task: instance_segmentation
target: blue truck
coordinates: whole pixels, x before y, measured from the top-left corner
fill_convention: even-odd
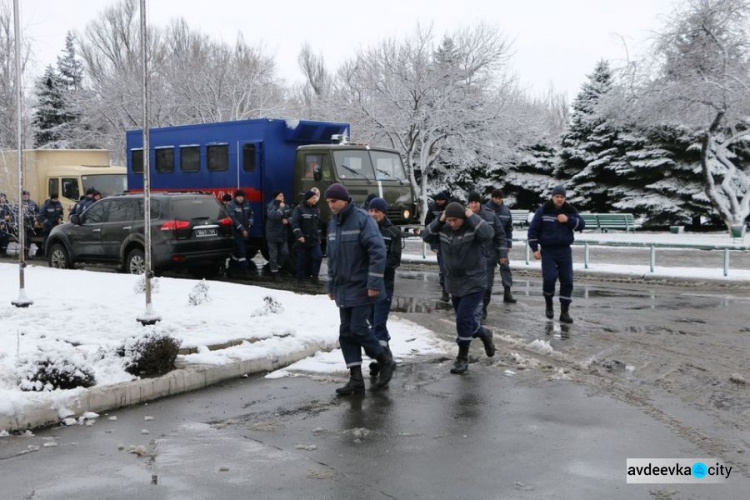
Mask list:
[[[349,123],[271,119],[248,120],[155,128],[151,129],[149,159],[152,192],[209,192],[219,198],[240,188],[245,192],[254,212],[254,223],[250,233],[251,254],[260,251],[266,254],[264,239],[265,210],[275,190],[283,191],[286,199],[296,204],[302,200],[306,191],[316,187],[323,193],[329,185],[338,181],[347,187],[355,203],[362,204],[370,193],[382,196],[389,204],[388,216],[396,225],[418,224],[417,204],[398,152],[394,150],[349,142]],[[141,130],[130,130],[126,136],[127,178],[129,192],[143,191],[143,146]],[[330,215],[325,201],[320,202],[322,220],[326,221]]]

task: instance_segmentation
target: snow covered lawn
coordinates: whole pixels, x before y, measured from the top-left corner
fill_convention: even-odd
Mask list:
[[[222,365],[234,362],[269,357],[304,349],[312,345],[330,349],[337,346],[339,315],[335,304],[323,295],[313,296],[252,286],[207,281],[208,293],[196,293],[197,280],[160,278],[153,299],[154,308],[163,320],[154,327],[143,327],[135,320],[145,309],[144,295],[137,291],[140,278],[131,275],[75,270],[58,270],[35,266],[26,267],[26,292],[34,304],[27,309],[14,308],[10,303],[18,296],[18,267],[14,264],[0,264],[0,415],[16,415],[29,405],[44,403],[61,406],[75,398],[84,389],[26,392],[19,390],[19,363],[42,351],[52,353],[85,366],[95,375],[97,387],[135,379],[124,368],[126,360],[116,354],[116,349],[127,339],[144,334],[149,329],[169,334],[179,340],[182,348],[195,348],[197,353],[177,357],[178,364]],[[393,319],[389,323],[392,336],[397,339],[395,353],[400,358],[443,352],[445,346],[429,331],[410,322]],[[328,359],[335,372],[344,370],[343,356],[335,351]],[[240,339],[247,341],[234,347],[213,351],[206,347]]]

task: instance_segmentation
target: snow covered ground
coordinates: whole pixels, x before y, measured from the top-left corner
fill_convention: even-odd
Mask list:
[[[23,362],[45,352],[79,363],[94,372],[97,387],[129,381],[135,378],[124,370],[125,360],[114,351],[125,342],[150,330],[166,333],[181,341],[181,348],[196,348],[198,352],[178,357],[178,364],[218,365],[279,355],[315,345],[331,348],[337,346],[339,315],[335,303],[323,295],[304,295],[252,286],[208,281],[207,300],[192,306],[190,298],[200,282],[195,280],[160,278],[153,299],[154,308],[163,320],[154,327],[144,327],[135,319],[146,310],[144,295],[138,290],[141,279],[131,275],[74,270],[58,270],[35,266],[26,267],[26,292],[34,304],[27,309],[18,309],[10,304],[18,295],[18,267],[14,264],[0,264],[0,415],[16,415],[30,405],[48,402],[61,407],[73,400],[84,389],[26,392],[19,390],[20,368]],[[392,318],[389,323],[396,356],[402,359],[443,352],[445,346],[429,331],[413,323]],[[306,364],[315,366],[321,358],[334,371],[344,371],[344,365],[340,350],[316,356]],[[207,347],[239,339],[246,340],[242,344],[211,352]],[[290,367],[291,371],[317,371]]]

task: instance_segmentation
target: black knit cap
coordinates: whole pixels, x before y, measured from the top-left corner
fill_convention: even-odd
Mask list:
[[[305,193],[304,198],[305,201],[309,201],[312,198],[316,196],[316,195],[315,191],[310,190]]]
[[[465,209],[460,203],[456,202],[452,202],[448,204],[445,210],[445,218],[456,218],[465,219]]]
[[[492,191],[491,197],[493,198],[497,198],[504,199],[505,197],[504,193],[501,189],[497,188]]]
[[[566,196],[566,190],[564,186],[560,185],[553,187],[552,194],[552,196],[559,195]]]
[[[450,196],[447,190],[443,190],[438,193],[433,198],[437,201],[447,201],[450,197]]]
[[[468,202],[480,202],[481,204],[481,197],[479,193],[477,192],[471,192],[468,197]]]
[[[245,197],[245,194],[243,190],[236,190],[234,193],[234,197]]]
[[[324,198],[327,200],[330,199],[345,201],[349,201],[351,199],[348,190],[342,184],[338,183],[334,183],[326,190]]]
[[[232,200],[232,196],[231,195],[227,193],[228,194],[224,194],[221,201],[228,202]]]
[[[276,197],[280,195],[283,192],[279,190],[275,190],[277,191],[273,191],[272,198],[272,199],[276,199]]]

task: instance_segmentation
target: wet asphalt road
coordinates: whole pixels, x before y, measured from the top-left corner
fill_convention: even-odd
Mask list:
[[[625,484],[627,457],[703,457],[702,450],[627,404],[602,395],[588,394],[582,387],[566,382],[551,382],[538,387],[524,387],[486,363],[473,363],[470,376],[450,376],[445,363],[426,363],[401,367],[390,391],[352,399],[332,397],[334,385],[304,378],[269,380],[258,378],[243,379],[205,390],[115,412],[116,422],[103,416],[92,426],[50,429],[33,436],[0,440],[0,468],[3,473],[3,499],[112,499],[131,498],[156,499],[260,498],[267,499],[519,499],[746,498],[750,480],[737,474],[724,485],[629,485]],[[22,455],[16,454],[29,446],[51,442],[58,445]],[[148,455],[139,457],[126,451],[132,445],[145,445]]]
[[[660,498],[748,498],[750,469],[743,457],[750,452],[750,399],[747,388],[729,382],[729,373],[747,374],[750,363],[750,298],[746,291],[577,282],[574,297],[572,327],[542,319],[541,283],[536,278],[518,278],[514,288],[519,304],[503,305],[498,286],[487,324],[499,335],[507,335],[523,344],[545,339],[560,356],[540,359],[554,368],[521,371],[509,358],[511,350],[532,356],[523,346],[499,342],[499,353],[491,364],[475,345],[469,376],[449,375],[450,360],[401,366],[389,392],[352,400],[332,397],[337,381],[302,378],[270,380],[255,377],[113,413],[118,421],[100,418],[95,425],[40,430],[35,437],[0,438],[1,498],[280,498]],[[626,485],[624,459],[640,457],[716,457],[744,468],[723,485]],[[394,314],[427,326],[447,341],[455,335],[449,306],[440,302],[435,272],[404,271],[399,274]],[[550,374],[563,367],[571,373],[573,381],[550,380]],[[130,445],[146,445],[148,456],[140,457],[126,452]],[[576,364],[595,358],[590,370],[577,370]],[[58,443],[23,455],[21,451],[50,442]],[[503,375],[509,367],[516,371],[514,378]]]

